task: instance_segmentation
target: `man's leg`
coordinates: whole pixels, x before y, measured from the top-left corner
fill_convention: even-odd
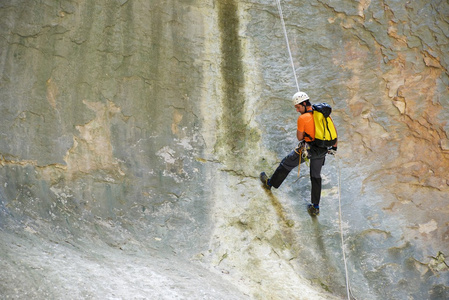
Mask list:
[[[265,178],[267,178],[266,174],[262,171],[261,179],[265,186],[269,188],[273,187],[277,188],[281,185],[288,175],[292,169],[299,165],[299,154],[293,151],[287,155],[281,162],[278,167],[270,178],[264,183]]]
[[[280,184],[281,185],[288,175],[290,171],[285,168],[281,163],[277,168],[273,174],[269,180],[268,178],[268,185],[269,185],[275,188],[279,188]]]
[[[324,163],[325,157],[320,158],[312,159],[310,161],[310,168],[311,190],[311,201],[315,208],[319,208],[320,199],[321,195],[322,183],[321,174],[321,170]]]

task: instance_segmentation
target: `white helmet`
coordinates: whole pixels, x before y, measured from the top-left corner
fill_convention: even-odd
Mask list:
[[[306,93],[302,92],[298,92],[294,94],[292,98],[293,104],[296,105],[301,103],[307,100],[309,100],[309,96]]]

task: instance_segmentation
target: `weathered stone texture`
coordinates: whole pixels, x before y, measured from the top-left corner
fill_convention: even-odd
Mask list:
[[[299,86],[316,102],[330,102],[339,133],[339,159],[328,158],[324,169],[322,213],[318,222],[312,222],[304,211],[302,199],[310,196],[305,166],[299,179],[291,175],[281,189],[268,194],[260,188],[257,177],[260,171],[272,172],[282,156],[296,146],[296,117],[290,99],[296,88],[275,1],[199,0],[34,1],[12,0],[0,2],[0,240],[0,266],[12,274],[0,273],[0,294],[21,297],[29,290],[37,298],[59,297],[66,282],[59,282],[61,290],[52,290],[51,277],[41,280],[42,270],[33,263],[33,257],[41,257],[30,245],[44,243],[35,249],[56,255],[55,244],[69,247],[66,253],[82,257],[84,251],[102,263],[101,252],[135,254],[165,261],[150,267],[165,269],[167,257],[198,269],[197,263],[210,272],[211,281],[230,281],[218,292],[232,299],[294,299],[345,297],[346,292],[336,211],[341,197],[352,290],[359,299],[391,299],[400,297],[442,299],[449,295],[447,281],[449,274],[443,252],[449,248],[448,198],[449,136],[449,5],[447,1],[405,1],[381,0],[339,1],[281,1]],[[78,297],[114,296],[88,282]],[[178,296],[200,298],[200,291],[207,283],[195,281],[196,290],[187,292],[180,286]],[[91,269],[90,260],[69,261],[76,271],[77,261]],[[23,289],[16,289],[13,278],[22,278]],[[56,262],[48,268],[61,279]],[[13,257],[18,246],[22,258]]]

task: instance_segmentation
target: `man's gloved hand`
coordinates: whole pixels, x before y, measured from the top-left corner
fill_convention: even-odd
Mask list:
[[[297,147],[297,148],[302,149],[304,149],[306,144],[305,140],[301,140],[300,142],[299,140],[299,143]]]
[[[329,147],[328,150],[328,154],[335,155],[337,151],[337,147],[335,146],[331,146],[333,147]]]

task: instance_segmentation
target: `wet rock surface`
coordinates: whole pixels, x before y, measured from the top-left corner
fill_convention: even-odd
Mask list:
[[[449,6],[447,1],[281,1],[299,86],[316,102],[331,103],[339,135],[338,156],[327,158],[323,171],[323,190],[320,217],[311,220],[305,209],[310,197],[308,167],[301,166],[299,179],[293,171],[279,190],[265,191],[257,180],[260,171],[272,172],[281,158],[296,146],[296,114],[290,101],[296,86],[275,1],[131,1],[27,1],[11,0],[0,3],[0,269],[0,296],[6,299],[110,298],[207,299],[318,299],[347,298],[346,279],[356,299],[448,299],[449,274],[447,256],[449,251],[448,194],[449,142],[448,138],[449,64]],[[343,233],[348,273],[347,279],[339,234]]]

